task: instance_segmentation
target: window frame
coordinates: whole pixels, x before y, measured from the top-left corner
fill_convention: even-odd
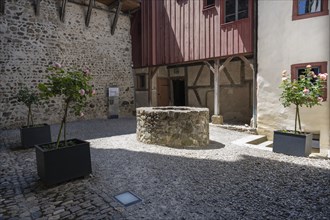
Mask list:
[[[251,1],[250,0],[246,0],[248,1],[247,15],[249,15],[245,18],[238,19],[238,13],[239,15],[238,6],[238,2],[241,0],[235,0],[235,20],[233,21],[226,22],[226,0],[223,0],[222,9],[223,7],[222,12],[223,16],[221,16],[222,18],[221,17],[222,22],[220,23],[225,24],[229,24],[234,22],[238,22],[245,19],[249,19],[251,15],[251,8],[250,10],[251,5]]]
[[[148,91],[148,74],[144,73],[138,73],[140,74],[136,74],[136,78],[135,83],[136,87],[136,91]],[[141,77],[144,77],[144,87],[141,86]]]
[[[315,62],[303,63],[295,64],[291,65],[291,80],[297,80],[298,78],[298,69],[305,69],[307,65],[311,65],[313,67],[319,67],[320,71],[320,73],[326,73],[327,71],[327,62],[325,61],[321,62]],[[323,99],[323,101],[327,101],[327,86],[328,78],[325,82],[325,86],[322,97]]]
[[[212,0],[214,1],[213,4],[208,5],[207,2],[207,0],[203,0],[203,10],[207,10],[211,8],[215,8],[216,2],[218,0]]]
[[[308,13],[301,15],[297,14],[299,13],[299,0],[293,0],[293,5],[292,20],[297,20],[304,19],[321,16],[328,15],[329,15],[328,2],[328,0],[321,0],[321,10],[320,12]]]

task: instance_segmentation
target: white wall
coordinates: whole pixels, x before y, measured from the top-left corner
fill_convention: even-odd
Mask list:
[[[294,129],[294,107],[284,108],[279,101],[281,91],[279,87],[281,80],[281,74],[284,69],[290,71],[292,64],[328,61],[327,70],[329,74],[330,46],[330,36],[329,32],[330,22],[329,15],[297,20],[292,21],[292,1],[265,0],[259,0],[258,5],[258,89],[257,99],[258,103],[257,109],[258,113],[257,121],[258,123],[258,132],[261,134],[267,134],[271,140],[273,130],[280,129]],[[320,106],[316,106],[311,109],[305,107],[301,109],[301,114],[302,126],[305,131],[320,132],[320,139],[321,151],[324,152],[329,149],[329,115],[329,90],[330,88],[328,79],[328,100]]]

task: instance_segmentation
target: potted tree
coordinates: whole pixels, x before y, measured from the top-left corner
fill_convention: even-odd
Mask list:
[[[57,136],[56,142],[40,145],[36,145],[37,172],[42,181],[48,185],[52,185],[58,183],[87,175],[91,173],[90,143],[83,140],[75,139],[67,139],[67,135],[66,126],[69,109],[72,108],[75,114],[81,116],[83,115],[82,110],[86,104],[87,98],[95,94],[95,92],[89,84],[91,77],[89,69],[79,70],[71,68],[65,68],[57,63],[53,63],[55,64],[47,69],[52,73],[47,76],[48,82],[39,84],[38,87],[39,88],[41,97],[47,99],[55,97],[60,97],[63,101],[63,115],[58,135]],[[62,132],[64,138],[61,140]]]
[[[311,153],[312,143],[312,134],[310,133],[303,132],[301,128],[301,124],[300,113],[299,108],[305,106],[310,108],[316,105],[320,105],[323,100],[322,96],[325,83],[328,73],[323,73],[315,74],[312,70],[312,65],[307,65],[302,75],[300,75],[298,80],[293,80],[289,79],[286,71],[283,71],[282,76],[282,81],[280,88],[283,90],[280,99],[284,107],[289,107],[291,104],[295,106],[295,125],[294,130],[282,130],[274,131],[273,152],[282,153],[289,155],[298,156],[307,156]]]
[[[50,126],[47,124],[34,124],[33,117],[32,109],[32,105],[38,105],[40,101],[39,95],[34,91],[25,86],[18,91],[17,98],[18,102],[21,102],[25,104],[28,109],[27,119],[27,123],[26,126],[22,126],[20,129],[21,143],[24,148],[27,148],[32,147],[37,144],[39,144],[51,142],[51,135]]]

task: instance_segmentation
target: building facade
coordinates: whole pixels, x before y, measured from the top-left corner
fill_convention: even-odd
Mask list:
[[[205,107],[209,107],[211,115],[221,115],[226,123],[236,123],[249,124],[253,114],[253,102],[254,98],[253,83],[254,73],[253,69],[254,55],[254,12],[254,4],[252,0],[229,1],[212,0],[208,1],[180,0],[161,0],[157,1],[141,1],[141,9],[132,19],[133,67],[135,71],[136,93],[136,100],[137,106],[144,106],[148,105],[157,106],[171,105]]]
[[[294,0],[290,1],[258,1],[258,87],[257,91],[258,109],[257,119],[258,125],[258,133],[263,134],[267,134],[268,138],[272,139],[272,131],[278,129],[294,129],[294,107],[288,108],[284,108],[280,103],[279,99],[281,92],[279,86],[281,82],[281,74],[283,70],[286,70],[296,77],[300,69],[305,68],[307,64],[311,64],[316,72],[329,73],[330,49],[330,33],[329,0]],[[326,153],[329,151],[330,125],[330,113],[329,94],[329,89],[325,89],[324,100],[320,106],[316,106],[312,108],[301,108],[301,117],[303,130],[314,133],[314,139],[319,139],[320,147],[320,151]],[[329,88],[329,79],[327,82],[327,88]]]

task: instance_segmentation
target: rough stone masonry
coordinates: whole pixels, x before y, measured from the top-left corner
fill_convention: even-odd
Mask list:
[[[169,107],[145,107],[137,108],[137,139],[141,142],[149,144],[154,144],[175,147],[206,147],[209,143],[209,108],[183,107],[167,106]]]
[[[20,0],[5,0],[5,14],[0,16],[0,119],[0,129],[15,128],[25,124],[27,109],[23,104],[17,102],[15,97],[20,87],[20,83],[24,83],[30,88],[36,88],[37,84],[46,80],[46,69],[54,60],[66,66],[89,67],[92,73],[94,89],[96,89],[97,95],[90,99],[89,105],[84,112],[84,119],[101,118],[106,118],[108,114],[108,86],[118,86],[120,91],[119,98],[120,116],[131,115],[134,109],[134,88],[131,61],[130,19],[126,15],[120,14],[114,35],[111,35],[111,23],[114,17],[114,13],[109,11],[105,5],[99,4],[100,9],[93,9],[89,26],[85,27],[85,19],[87,11],[87,6],[68,2],[66,8],[65,21],[61,23],[59,14],[60,8],[60,1],[54,0],[43,0],[40,4],[40,15],[36,16],[34,10],[34,1]],[[33,108],[35,123],[59,123],[62,112],[62,104],[60,100],[51,100]],[[80,119],[71,114],[69,118],[70,121]]]

